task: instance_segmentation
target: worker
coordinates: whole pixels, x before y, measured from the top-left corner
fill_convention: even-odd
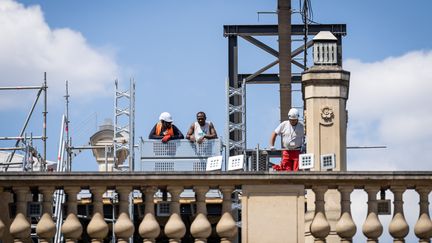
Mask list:
[[[213,123],[209,121],[206,121],[206,114],[201,111],[196,114],[196,117],[197,121],[191,124],[186,136],[186,139],[188,139],[192,142],[196,142],[200,144],[207,139],[213,139],[217,138],[217,134],[215,129]]]
[[[167,112],[162,112],[159,117],[159,122],[154,126],[149,135],[149,139],[161,139],[162,143],[166,143],[170,140],[177,139],[182,139],[185,137],[184,136],[181,132],[176,126],[172,124],[173,120],[171,114]]]
[[[288,117],[288,121],[284,121],[272,132],[270,140],[270,149],[274,151],[274,145],[277,135],[282,135],[282,160],[280,165],[273,165],[273,169],[277,171],[298,171],[299,163],[299,156],[304,140],[304,125],[298,120],[299,116],[299,112],[296,108],[289,109]]]

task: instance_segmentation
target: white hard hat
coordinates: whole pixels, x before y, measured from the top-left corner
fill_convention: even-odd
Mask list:
[[[162,112],[159,117],[159,120],[162,120],[166,122],[172,122],[173,120],[171,114],[167,112]]]
[[[288,113],[288,119],[291,120],[297,120],[299,117],[299,111],[297,109],[293,108],[291,108]]]

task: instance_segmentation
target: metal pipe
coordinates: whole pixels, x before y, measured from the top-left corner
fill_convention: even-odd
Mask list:
[[[41,89],[44,87],[42,86],[14,86],[10,87],[0,87],[0,90],[24,90],[37,89]]]
[[[63,144],[64,129],[65,119],[65,115],[63,115],[62,118],[61,127],[59,143],[58,151],[57,164],[57,171],[60,171],[62,169],[61,166],[61,157],[62,151],[64,148]]]
[[[7,147],[3,148],[0,148],[0,151],[5,151],[18,150],[22,150],[26,148],[24,147]],[[6,162],[11,162],[13,156],[14,155],[10,156],[10,159]]]
[[[45,170],[46,165],[47,149],[47,145],[46,147],[47,141],[47,117],[47,87],[47,76],[45,71],[44,74],[44,83],[43,87],[44,95],[44,102],[43,121],[43,160],[41,164],[42,168]]]
[[[345,148],[350,149],[375,149],[379,148],[379,149],[383,148],[387,148],[388,147],[384,145],[382,146],[348,146]]]
[[[79,150],[92,149],[105,148],[105,146],[108,147],[115,147],[112,145],[99,145],[97,146],[82,146],[70,147],[71,150]]]
[[[65,119],[66,131],[66,151],[69,146],[70,146],[69,141],[70,136],[69,135],[69,98],[70,96],[68,92],[68,82],[66,79],[66,83],[65,92],[66,92],[65,97],[66,105],[65,103],[66,115]],[[70,172],[71,170],[71,158],[69,155],[69,153],[67,153],[66,160],[67,167]]]
[[[29,137],[21,136],[17,136],[15,137],[0,137],[0,140],[25,140],[31,138]],[[32,139],[42,139],[42,136],[33,136]]]

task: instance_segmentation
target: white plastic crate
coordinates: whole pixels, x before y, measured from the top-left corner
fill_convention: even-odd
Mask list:
[[[306,154],[300,154],[299,157],[299,169],[310,169],[314,168],[314,154],[310,153]]]
[[[325,155],[321,155],[321,169],[324,170],[334,169],[336,166],[335,154],[323,154]]]
[[[214,157],[210,157],[207,159],[206,170],[207,171],[212,171],[221,170],[222,168],[222,156],[212,156]]]
[[[228,160],[228,166],[227,170],[229,171],[238,170],[243,170],[244,168],[244,155],[239,155],[235,156],[230,156]]]

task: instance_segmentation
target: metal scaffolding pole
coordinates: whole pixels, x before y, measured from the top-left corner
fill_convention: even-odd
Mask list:
[[[47,148],[47,146],[46,148],[47,132],[47,90],[48,86],[47,85],[47,76],[45,71],[44,73],[44,82],[43,86],[44,96],[44,102],[43,121],[43,134],[42,138],[43,142],[43,160],[41,164],[42,167],[45,171],[46,167]]]

